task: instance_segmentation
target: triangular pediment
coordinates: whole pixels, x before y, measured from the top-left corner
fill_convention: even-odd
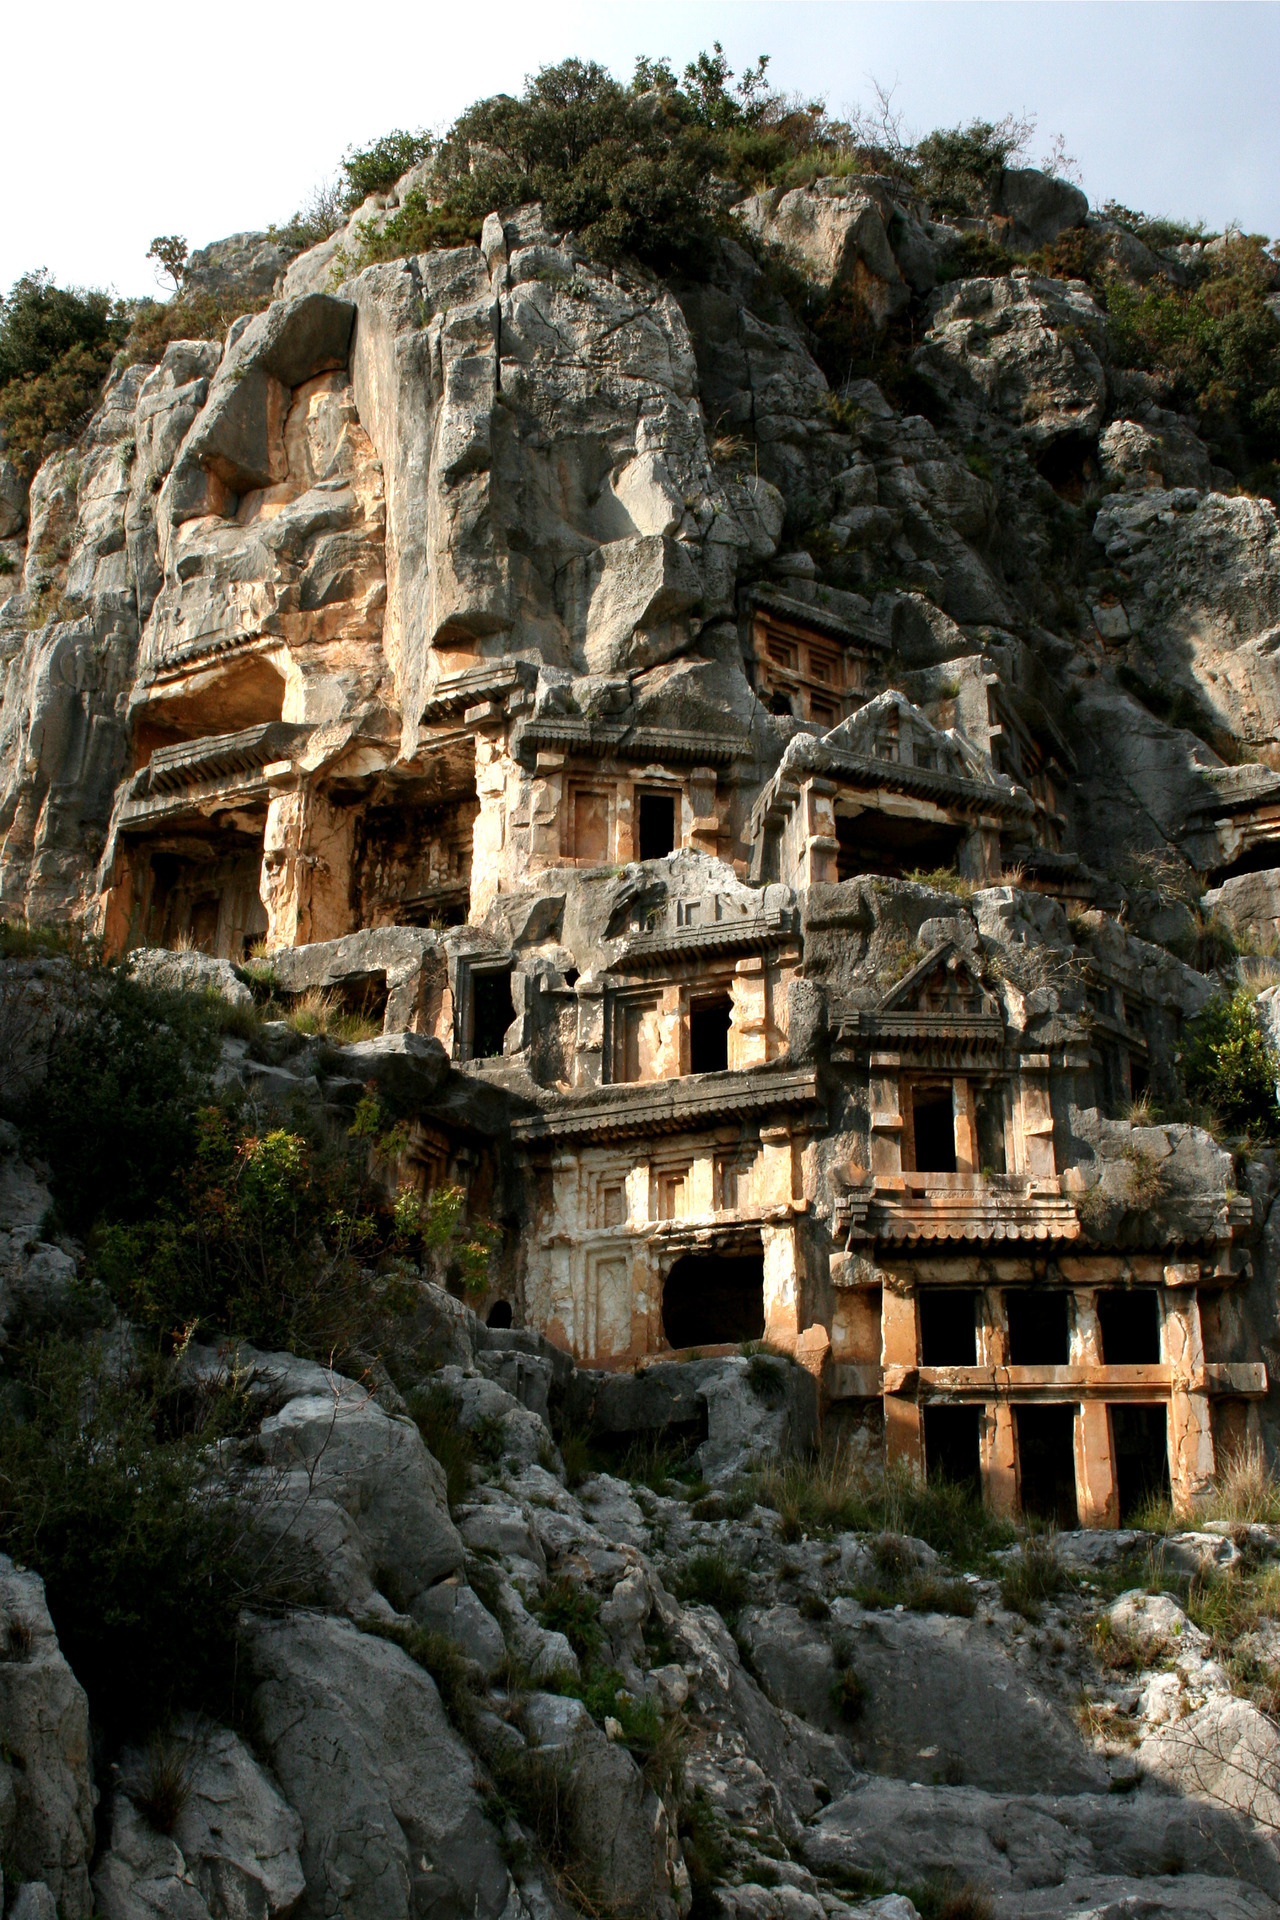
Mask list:
[[[881,1012],[902,1015],[916,1014],[964,1019],[1000,1020],[999,1004],[984,985],[973,957],[955,942],[948,940],[925,955],[881,1002]]]

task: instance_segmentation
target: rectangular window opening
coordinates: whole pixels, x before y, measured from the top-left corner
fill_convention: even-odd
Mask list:
[[[979,1442],[981,1410],[978,1406],[926,1406],[923,1415],[927,1483],[931,1485],[944,1481],[978,1490],[980,1483],[980,1453]]]
[[[1103,1365],[1151,1365],[1160,1363],[1161,1350],[1159,1303],[1154,1287],[1124,1289],[1112,1289],[1099,1292],[1096,1303],[1101,1337]]]
[[[956,1171],[955,1137],[952,1088],[948,1085],[944,1087],[921,1087],[913,1093],[912,1107],[916,1172],[952,1173]]]
[[[470,1054],[472,1059],[487,1059],[501,1056],[506,1033],[515,1016],[511,990],[512,969],[508,967],[473,971],[471,976],[472,1000],[471,1041]]]
[[[675,797],[672,793],[654,792],[641,792],[638,801],[639,831],[639,858],[643,861],[663,858],[674,851],[676,835]]]
[[[1068,1295],[1064,1289],[1011,1289],[1005,1296],[1009,1341],[1009,1364],[1016,1366],[1066,1366],[1069,1362]]]
[[[689,1020],[689,1070],[691,1074],[726,1071],[728,1067],[728,1039],[732,1014],[731,996],[724,995],[691,1004]]]
[[[920,1290],[919,1303],[922,1364],[926,1366],[974,1366],[976,1362],[976,1295],[969,1288],[929,1287]]]

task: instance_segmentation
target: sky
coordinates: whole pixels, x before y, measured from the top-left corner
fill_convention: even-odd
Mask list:
[[[520,90],[525,73],[572,54],[597,60],[628,79],[637,54],[666,55],[679,66],[718,39],[737,71],[768,52],[775,85],[825,99],[834,113],[868,102],[879,80],[913,132],[1011,113],[1035,115],[1034,161],[1060,133],[1094,205],[1111,198],[1147,212],[1277,235],[1280,223],[1280,5],[1268,0],[1133,4],[1121,0],[748,0],[586,4],[380,0],[375,8],[328,0],[211,9],[182,0],[120,0],[109,9],[74,0],[51,15],[35,4],[9,10],[4,35],[5,101],[0,120],[0,177],[9,183],[0,234],[0,291],[26,270],[46,266],[61,283],[108,286],[124,296],[158,292],[147,249],[155,234],[182,233],[194,248],[224,235],[287,220],[318,182],[333,176],[344,151],[398,126],[442,129],[476,97]]]

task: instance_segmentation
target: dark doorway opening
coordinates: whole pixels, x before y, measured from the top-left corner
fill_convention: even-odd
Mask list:
[[[1158,1301],[1154,1288],[1105,1290],[1097,1294],[1097,1310],[1101,1335],[1102,1359],[1104,1365],[1139,1365],[1158,1364],[1160,1360],[1160,1330]]]
[[[926,1406],[923,1413],[927,1481],[932,1484],[940,1480],[972,1486],[976,1490],[980,1483],[980,1464],[979,1441],[981,1410],[976,1406],[939,1406]]]
[[[1066,1366],[1069,1362],[1068,1296],[1064,1289],[1019,1289],[1007,1292],[1005,1298],[1009,1340],[1009,1364],[1016,1366]]]
[[[499,1299],[491,1307],[486,1317],[486,1324],[489,1328],[500,1329],[510,1329],[513,1324],[513,1313],[511,1303],[504,1299]]]
[[[1014,1408],[1020,1502],[1025,1516],[1052,1522],[1062,1529],[1074,1530],[1078,1525],[1075,1477],[1074,1444],[1075,1407],[1071,1405],[1027,1405]]]
[[[1113,1455],[1121,1525],[1130,1519],[1149,1501],[1170,1499],[1166,1406],[1162,1404],[1129,1404],[1110,1406]]]
[[[638,803],[638,815],[639,858],[643,861],[663,858],[671,853],[675,846],[675,796],[669,793],[641,792]]]
[[[690,1008],[689,1047],[689,1072],[695,1074],[728,1070],[728,1037],[731,1023],[732,1003],[728,995],[693,1003]]]
[[[962,829],[909,820],[867,809],[853,817],[837,814],[837,878],[841,881],[863,874],[878,874],[898,878],[911,871],[954,867],[964,835]]]
[[[919,1300],[922,1364],[926,1366],[972,1366],[976,1364],[976,1320],[974,1291],[961,1288],[935,1287],[921,1289]]]
[[[702,1347],[762,1338],[764,1330],[763,1252],[744,1255],[687,1254],[677,1261],[669,1273],[663,1291],[663,1326],[669,1344],[674,1348]]]
[[[921,1172],[954,1173],[956,1169],[954,1120],[952,1089],[948,1086],[944,1088],[920,1088],[914,1092],[912,1102],[915,1170]]]
[[[501,1056],[506,1033],[515,1017],[511,991],[511,967],[472,972],[472,1015],[471,1058],[486,1059]]]

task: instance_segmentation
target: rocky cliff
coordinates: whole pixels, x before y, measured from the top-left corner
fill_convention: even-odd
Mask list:
[[[630,91],[573,62],[468,113],[438,146],[401,133],[348,160],[345,207],[193,254],[170,304],[93,320],[93,344],[0,378],[0,1102],[0,1842],[5,1920],[355,1916],[820,1920],[1280,1914],[1276,1604],[1280,1074],[1279,263],[1266,242],[1153,222],[1024,165],[998,128],[879,142],[705,62],[683,78],[649,62]],[[53,298],[37,276],[11,295],[4,325]]]

